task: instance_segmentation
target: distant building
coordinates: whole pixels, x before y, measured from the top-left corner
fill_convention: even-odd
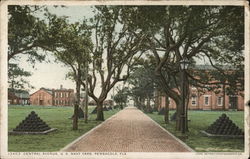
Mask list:
[[[29,97],[29,92],[24,90],[14,90],[14,91],[9,89],[8,92],[8,104],[19,105],[26,105],[30,104]]]
[[[240,90],[240,94],[242,95],[230,94],[225,94],[225,96],[223,96],[223,89],[222,91],[223,86],[221,83],[219,88],[216,90],[214,90],[200,89],[193,86],[190,86],[189,90],[190,94],[189,97],[188,109],[195,110],[222,110],[223,108],[223,102],[224,104],[225,110],[233,109],[236,110],[244,110],[244,92]],[[159,91],[155,94],[158,94],[157,102],[159,103],[159,107],[165,107],[166,101],[167,100],[164,93]],[[198,65],[194,68],[201,71],[205,71],[209,72],[209,71],[214,69],[212,66],[208,65]],[[176,104],[174,100],[170,98],[169,99],[169,108],[172,109],[176,109]],[[234,71],[233,67],[227,66],[223,66],[225,67],[220,67],[225,70]],[[218,91],[220,93],[215,93]]]
[[[34,93],[30,95],[30,101],[31,105],[36,105],[51,106],[71,106],[73,105],[74,95],[74,90],[72,89],[66,89],[62,87],[62,84],[60,88],[61,89],[52,89],[42,88]]]
[[[244,110],[244,97],[243,97],[239,95],[225,95],[225,97],[220,93],[221,94],[217,94],[213,91],[207,91],[204,93],[200,93],[196,88],[192,87],[190,89],[191,93],[189,98],[188,109],[193,110],[222,110],[223,108],[223,98],[225,98],[225,110],[233,109],[236,110]],[[159,107],[161,108],[165,107],[166,101],[165,95],[164,93],[160,93],[160,95],[158,98]],[[176,109],[176,104],[174,100],[170,98],[168,98],[169,102],[169,109]]]

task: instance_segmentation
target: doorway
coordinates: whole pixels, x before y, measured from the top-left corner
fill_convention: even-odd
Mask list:
[[[230,96],[229,99],[229,109],[236,109],[237,111],[238,105],[238,97],[236,96]]]
[[[43,100],[39,100],[39,105],[43,105],[44,104]]]

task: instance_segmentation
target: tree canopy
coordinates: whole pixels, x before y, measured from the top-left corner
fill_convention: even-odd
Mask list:
[[[189,78],[185,81],[191,80],[192,84],[198,87],[204,87],[204,85],[215,84],[211,82],[215,79],[221,83],[221,80],[225,80],[228,82],[234,82],[230,85],[235,85],[235,82],[229,79],[230,76],[225,75],[230,71],[227,69],[223,69],[222,65],[230,65],[235,68],[234,72],[243,71],[243,66],[244,56],[242,51],[244,47],[244,7],[226,6],[133,6],[129,7],[125,6],[122,7],[124,21],[130,26],[130,31],[136,35],[139,34],[143,34],[145,38],[144,43],[144,48],[147,48],[149,52],[151,52],[156,62],[155,74],[158,78],[165,93],[169,95],[177,103],[177,113],[180,106],[182,97],[180,94],[181,82],[170,82],[173,81],[178,81],[177,79],[180,75],[180,61],[185,58],[192,62],[193,67],[198,61],[205,60],[219,73],[215,74],[211,73],[208,76],[206,71],[195,71],[189,70],[187,73]],[[244,78],[242,72],[240,77],[234,76],[237,82],[242,82],[239,84],[243,85],[242,80]]]

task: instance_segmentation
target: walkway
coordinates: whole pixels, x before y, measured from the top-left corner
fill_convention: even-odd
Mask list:
[[[128,107],[123,110],[119,112],[101,125],[86,135],[83,135],[82,137],[66,147],[62,151],[72,152],[70,151],[79,152],[187,152],[191,150],[188,147],[178,141],[160,127],[146,115],[136,108],[132,107]]]

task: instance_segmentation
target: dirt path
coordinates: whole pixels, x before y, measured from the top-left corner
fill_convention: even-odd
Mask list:
[[[101,125],[86,135],[83,135],[82,137],[66,147],[61,151],[65,151],[69,152],[73,151],[80,152],[187,152],[191,150],[191,149],[177,140],[165,131],[154,122],[146,115],[136,108],[132,107],[128,107],[123,110],[119,112],[110,119],[106,121]]]

